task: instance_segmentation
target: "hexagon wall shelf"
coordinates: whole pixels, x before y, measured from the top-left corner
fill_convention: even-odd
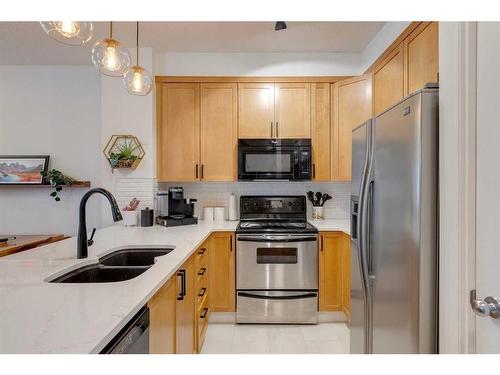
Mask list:
[[[145,152],[140,142],[136,136],[130,135],[112,135],[103,151],[112,169],[112,170],[120,168],[135,169],[139,165],[145,154]]]

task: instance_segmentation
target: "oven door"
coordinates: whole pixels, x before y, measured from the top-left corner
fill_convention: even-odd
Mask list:
[[[267,290],[271,289],[280,290],[318,290],[318,267],[317,234],[290,234],[286,235],[252,234],[238,234],[237,239],[237,290]]]
[[[288,147],[240,147],[238,153],[238,180],[294,180],[298,178],[299,168],[296,149]]]

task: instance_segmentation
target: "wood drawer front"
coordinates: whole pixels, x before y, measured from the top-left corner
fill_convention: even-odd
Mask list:
[[[202,287],[208,288],[208,280],[209,282],[208,274],[209,270],[208,269],[208,263],[207,261],[207,265],[201,265],[201,267],[197,268],[196,267],[195,282],[195,290],[199,290]]]
[[[205,243],[197,250],[194,256],[195,260],[195,269],[198,270],[203,267],[208,268],[209,256],[209,252],[208,248],[207,243]]]
[[[209,279],[205,278],[206,282],[202,282],[196,289],[196,304],[197,308],[199,307],[204,300],[208,294],[209,290],[208,285],[208,280]]]
[[[196,315],[197,323],[198,352],[200,352],[202,347],[206,331],[208,325],[208,321],[210,310],[209,312],[208,296],[206,293],[205,296],[202,301],[202,302],[197,310],[197,317]]]

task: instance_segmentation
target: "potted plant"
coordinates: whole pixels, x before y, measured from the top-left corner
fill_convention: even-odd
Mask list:
[[[54,188],[54,191],[50,193],[50,196],[54,198],[58,203],[61,199],[59,193],[65,185],[71,185],[77,181],[73,178],[66,175],[60,171],[56,169],[52,169],[47,171],[41,171],[40,173],[45,179],[49,181],[50,185]]]
[[[137,211],[136,211],[139,205],[140,201],[136,198],[134,197],[127,206],[124,207],[122,212],[123,222],[125,226],[136,226],[137,224],[138,218]]]
[[[113,135],[108,142],[103,152],[106,156],[113,170],[117,168],[129,168],[134,169],[137,167],[144,156],[144,151],[137,137],[130,135]]]

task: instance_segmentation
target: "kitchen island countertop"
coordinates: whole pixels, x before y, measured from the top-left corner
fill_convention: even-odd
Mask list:
[[[20,253],[0,258],[0,353],[98,353],[177,270],[213,231],[234,231],[238,222],[201,222],[196,225],[167,228],[161,226],[145,227],[125,227],[119,224],[98,230],[94,236],[95,244],[89,248],[88,259],[76,259],[76,238],[74,237]],[[55,277],[86,264],[96,263],[99,257],[118,248],[154,246],[176,247],[171,253],[157,259],[155,265],[138,277],[127,281],[112,283],[66,284],[46,282]],[[320,222],[311,221],[321,231],[337,230],[349,232],[349,220],[325,220]]]

